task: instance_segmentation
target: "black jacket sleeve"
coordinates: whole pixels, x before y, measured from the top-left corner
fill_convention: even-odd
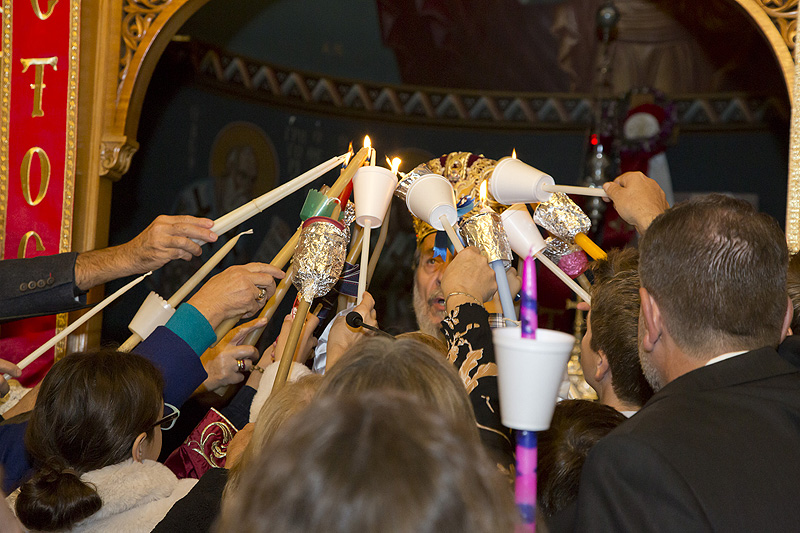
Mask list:
[[[0,322],[70,311],[85,307],[85,295],[76,288],[74,270],[78,252],[71,252],[56,255],[19,259],[8,259],[0,261]]]
[[[448,358],[455,366],[467,389],[477,421],[481,438],[492,458],[506,471],[513,472],[514,457],[510,430],[502,425],[499,407],[499,395],[497,381],[497,370],[491,329],[489,325],[489,316],[484,307],[470,303],[459,306],[442,321],[442,329],[447,341],[449,351]]]

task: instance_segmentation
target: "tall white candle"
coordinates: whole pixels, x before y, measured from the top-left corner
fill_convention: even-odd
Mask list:
[[[98,304],[43,345],[22,360],[18,365],[19,369],[24,369],[64,338],[86,322],[115,300],[152,273],[152,271],[142,275],[124,286]],[[5,374],[6,380],[11,377]]]
[[[253,230],[251,229],[240,233],[230,240],[219,250],[191,277],[186,281],[182,287],[178,289],[168,301],[173,308],[180,304],[187,295],[210,273],[235,246],[242,235],[252,234]]]
[[[463,251],[464,247],[453,226],[449,222],[446,215],[441,215],[439,219],[443,227],[455,249],[456,253]]]
[[[557,192],[587,196],[591,196],[605,198],[609,198],[608,194],[602,188],[592,187],[558,185],[542,184],[542,190],[552,193]]]
[[[340,165],[346,159],[346,153],[328,160],[290,181],[216,219],[211,230],[219,235],[223,234],[308,184]]]

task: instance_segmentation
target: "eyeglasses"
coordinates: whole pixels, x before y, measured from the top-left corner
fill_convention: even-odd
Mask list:
[[[169,414],[166,414],[161,418],[154,423],[153,423],[151,427],[155,427],[160,425],[162,430],[169,430],[173,428],[180,414],[179,408],[165,402],[164,405],[164,409],[165,413],[169,408]]]

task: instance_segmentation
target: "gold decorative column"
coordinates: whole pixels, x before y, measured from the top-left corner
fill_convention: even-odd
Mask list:
[[[789,170],[787,193],[786,229],[787,242],[791,252],[797,252],[800,247],[800,47],[795,46],[794,91],[793,90],[790,136],[790,147]],[[796,10],[797,4],[795,0],[795,25],[792,32],[792,37],[796,38],[797,19],[800,15],[800,11]]]

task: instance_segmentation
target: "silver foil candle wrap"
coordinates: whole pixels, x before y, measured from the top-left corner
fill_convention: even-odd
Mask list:
[[[543,252],[547,257],[572,278],[575,278],[584,272],[588,266],[588,260],[582,249],[576,245],[571,245],[555,237],[549,237],[545,239],[546,247]]]
[[[351,201],[348,201],[346,206],[343,211],[340,222],[346,227],[350,226],[354,222],[356,218],[355,204]]]
[[[557,265],[561,258],[571,252],[571,245],[568,243],[556,237],[549,236],[545,240],[546,247],[543,251],[544,255],[554,263]]]
[[[503,227],[500,215],[494,212],[483,212],[462,220],[459,226],[459,230],[467,245],[477,247],[489,261],[502,260],[506,269],[510,266],[512,259],[512,251],[507,236]]]
[[[428,164],[424,163],[419,165],[409,172],[402,176],[393,194],[405,202],[406,197],[411,184],[424,175],[433,174],[439,174],[440,172],[433,170]]]
[[[344,266],[348,242],[343,227],[331,219],[320,217],[308,219],[302,230],[293,258],[294,275],[293,282],[304,300],[310,303],[315,298],[323,296],[329,292],[338,281]]]
[[[344,227],[345,237],[348,243],[351,237],[351,224],[355,221],[356,217],[355,205],[352,201],[348,201],[346,206],[339,221]]]
[[[534,221],[555,236],[570,243],[574,242],[574,237],[579,233],[588,233],[591,228],[591,222],[587,215],[564,193],[557,192],[546,202],[541,202],[534,211]]]

